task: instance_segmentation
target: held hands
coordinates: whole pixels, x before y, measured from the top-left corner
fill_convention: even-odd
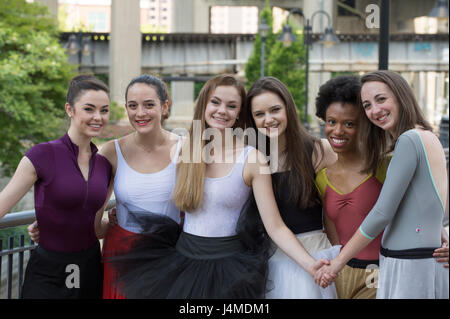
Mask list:
[[[333,259],[332,261],[327,264],[323,265],[316,273],[314,277],[316,284],[317,284],[323,288],[325,288],[333,283],[336,278],[337,278],[339,272],[343,267],[335,260],[337,259]]]
[[[33,221],[35,222],[33,223],[27,227],[28,233],[31,239],[37,244],[39,243],[40,235],[38,226],[37,221]]]
[[[330,280],[329,284],[328,281],[323,283],[323,285],[321,284],[320,279],[323,276],[320,273],[321,270],[330,265],[330,261],[326,259],[321,259],[319,260],[318,260],[313,263],[308,271],[310,274],[315,280],[315,282],[323,288],[325,288],[333,282],[337,276],[337,275],[332,274],[328,277]],[[319,282],[315,279],[319,277]]]

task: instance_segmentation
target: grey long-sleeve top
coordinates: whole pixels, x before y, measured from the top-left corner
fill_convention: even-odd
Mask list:
[[[382,240],[382,247],[393,250],[399,250],[417,248],[433,248],[441,246],[441,230],[444,213],[444,207],[432,177],[425,148],[419,133],[415,130],[409,130],[400,135],[396,143],[393,156],[387,171],[386,179],[376,204],[360,226],[360,230],[367,238],[373,239],[385,228]]]

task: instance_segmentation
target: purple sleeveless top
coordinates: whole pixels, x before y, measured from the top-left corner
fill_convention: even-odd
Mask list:
[[[35,208],[40,234],[40,245],[46,249],[59,252],[72,252],[85,250],[93,245],[97,240],[94,227],[95,214],[104,204],[111,175],[111,166],[107,159],[97,153],[97,147],[91,142],[92,155],[90,159],[88,181],[85,180],[78,165],[78,146],[74,144],[66,133],[61,139],[35,145],[25,155],[32,163],[36,171],[38,179],[34,185]]]

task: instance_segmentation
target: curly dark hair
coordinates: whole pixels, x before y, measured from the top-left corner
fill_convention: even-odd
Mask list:
[[[327,108],[333,103],[337,102],[346,103],[352,104],[356,106],[358,105],[358,98],[360,93],[361,87],[361,83],[359,77],[355,76],[350,76],[342,75],[344,76],[339,76],[328,81],[320,87],[318,94],[316,98],[316,116],[320,118],[325,121]]]

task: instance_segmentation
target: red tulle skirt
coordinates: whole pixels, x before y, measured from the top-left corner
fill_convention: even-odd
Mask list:
[[[119,256],[128,252],[135,241],[139,238],[138,234],[129,231],[117,225],[116,225],[109,229],[107,234],[104,240],[102,253],[104,277],[103,282],[103,299],[126,299],[120,292],[116,284],[118,275],[113,266],[108,261],[109,258],[115,256]]]

